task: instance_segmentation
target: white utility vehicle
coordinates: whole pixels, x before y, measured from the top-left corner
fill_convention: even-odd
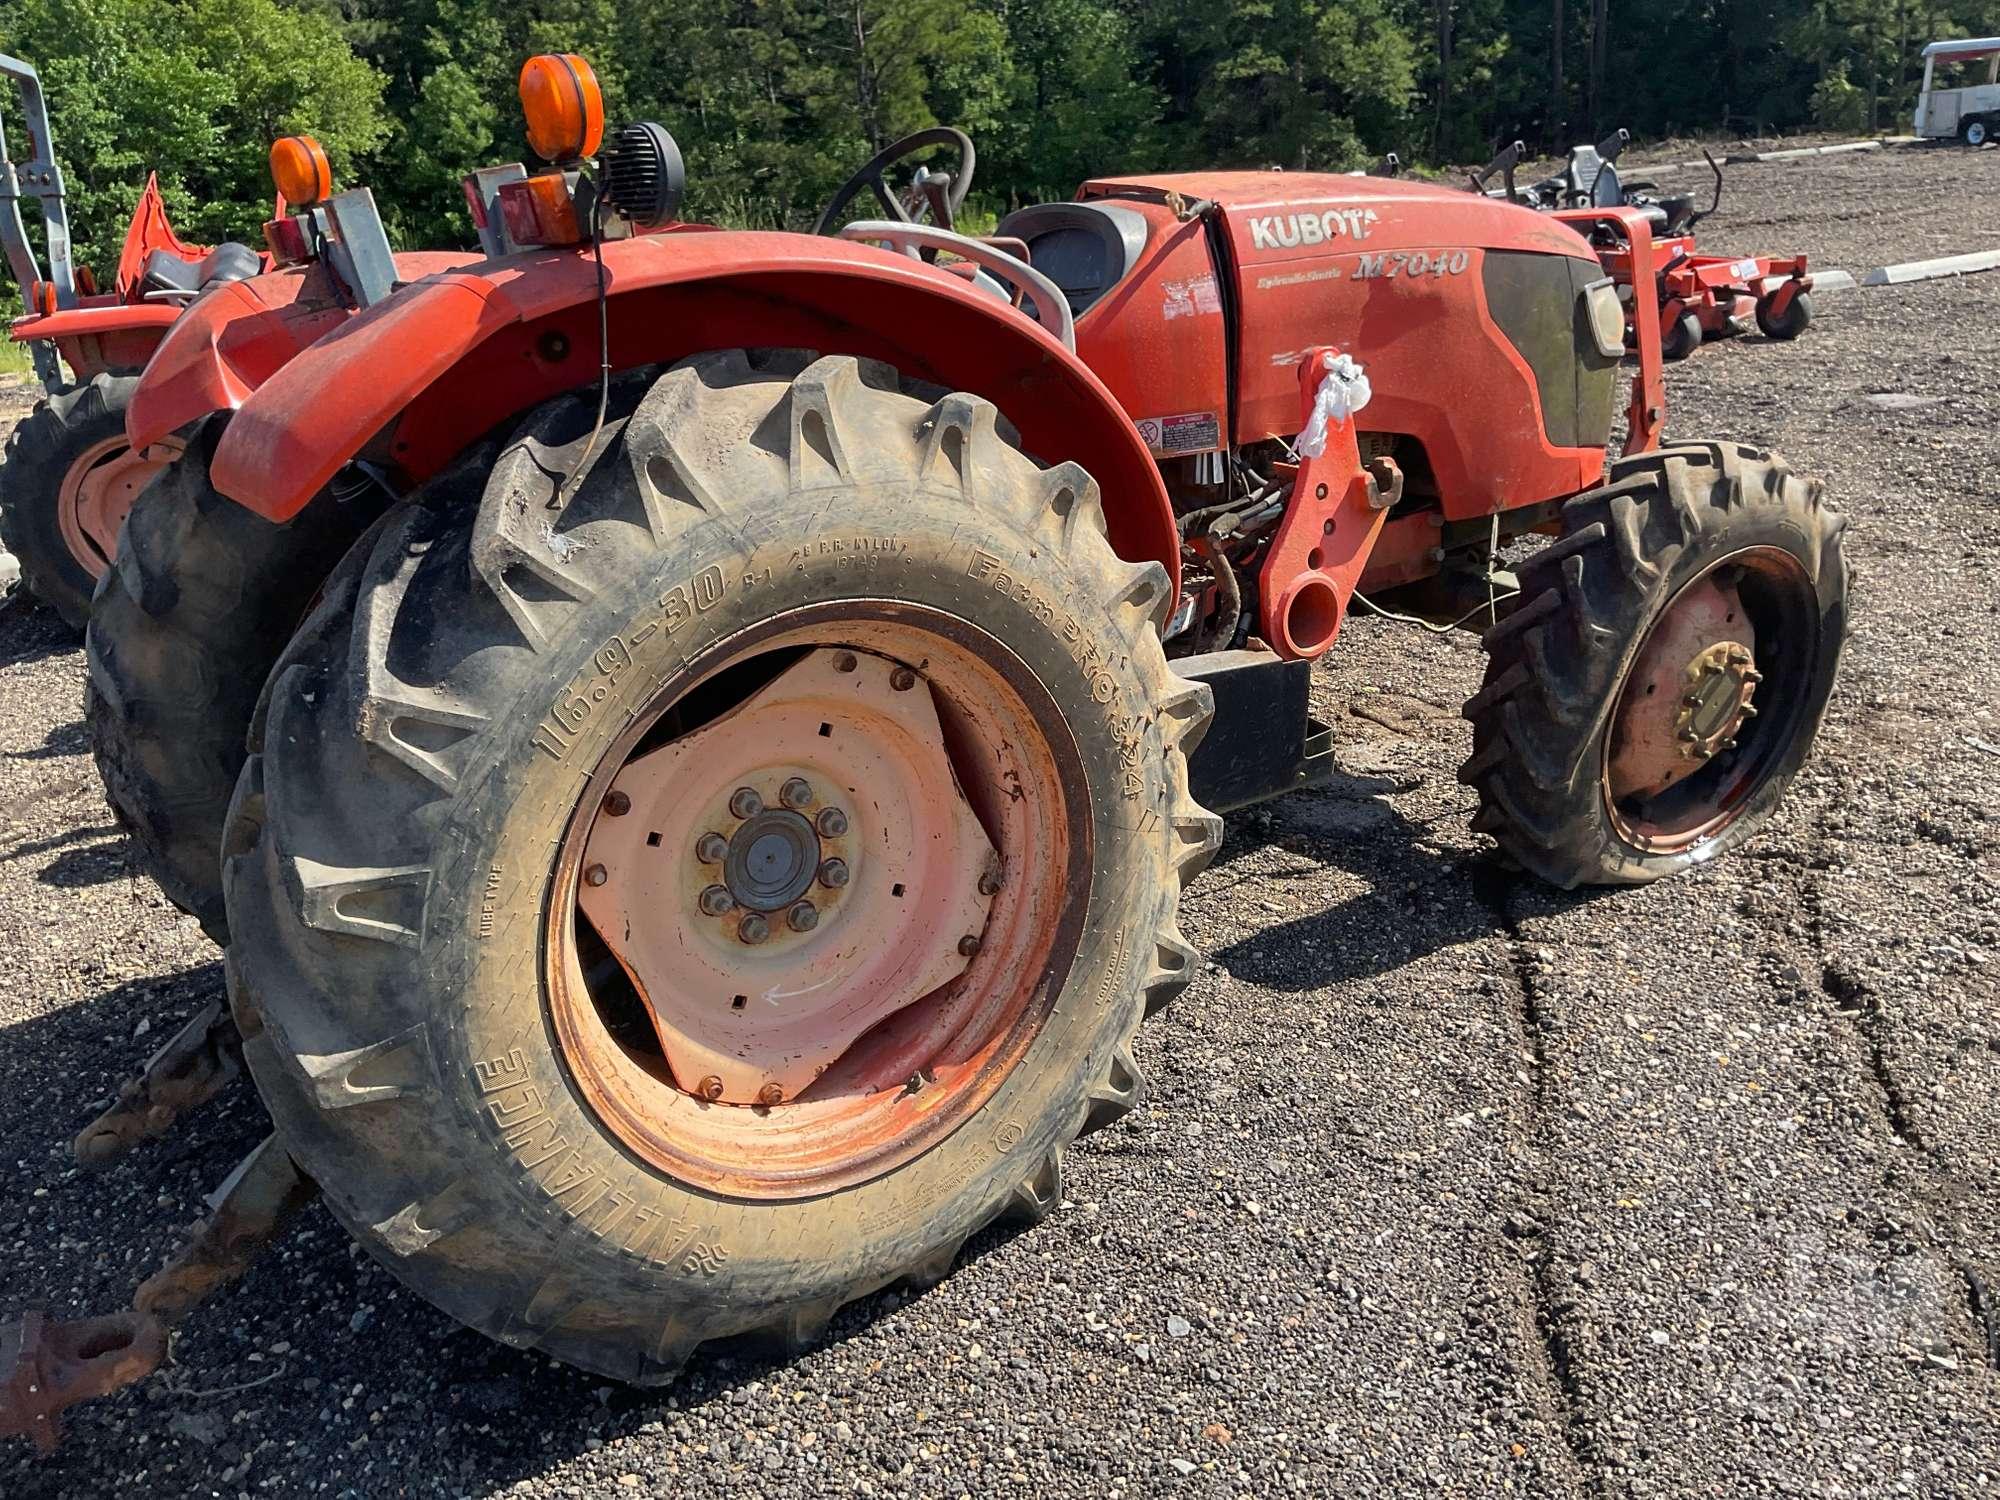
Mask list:
[[[2000,36],[1932,42],[1923,49],[1924,73],[1914,118],[1914,133],[1920,137],[1943,138],[1955,136],[1976,147],[2000,134]]]

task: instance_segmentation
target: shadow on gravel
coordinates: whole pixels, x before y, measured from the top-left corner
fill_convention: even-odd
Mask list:
[[[90,829],[81,829],[49,841],[50,845],[78,842],[87,837],[120,836],[83,848],[71,848],[58,856],[36,873],[36,881],[60,889],[79,889],[115,881],[134,872],[129,853],[129,842],[113,824]]]
[[[71,629],[53,610],[37,605],[14,601],[0,606],[0,669],[31,663],[79,649],[82,643],[81,634]]]
[[[638,1390],[496,1344],[437,1313],[364,1256],[321,1203],[308,1208],[237,1285],[220,1290],[176,1331],[170,1363],[139,1387],[72,1409],[59,1452],[40,1461],[22,1440],[0,1439],[0,1496],[96,1496],[115,1493],[458,1496],[502,1492],[521,1480],[535,1481],[595,1443],[711,1404],[741,1401],[743,1388],[787,1368],[790,1358],[744,1339],[705,1347],[671,1388]],[[117,1311],[182,1242],[210,1193],[271,1128],[247,1080],[101,1173],[76,1169],[68,1144],[131,1072],[225,985],[219,960],[175,975],[133,980],[0,1033],[0,1319],[39,1307],[58,1319]],[[842,1343],[923,1294],[891,1289],[842,1310],[823,1343]],[[986,1255],[1021,1231],[992,1229],[970,1241],[961,1263]],[[883,1432],[883,1454],[902,1462],[905,1433]],[[718,1475],[730,1459],[711,1454]]]
[[[1517,882],[1542,887],[1489,852],[1469,857],[1464,847],[1441,847],[1431,841],[1428,825],[1407,819],[1384,794],[1410,790],[1410,783],[1381,777],[1338,775],[1325,788],[1279,800],[1232,827],[1213,867],[1225,870],[1238,861],[1276,848],[1303,861],[1291,870],[1262,870],[1246,876],[1274,885],[1295,880],[1320,885],[1363,882],[1369,889],[1321,909],[1260,925],[1252,935],[1209,954],[1234,978],[1248,984],[1294,993],[1379,977],[1449,947],[1507,933],[1509,925],[1494,898]],[[1562,910],[1592,899],[1592,892],[1552,893],[1545,897]]]
[[[88,753],[91,747],[88,728],[84,722],[80,719],[50,731],[42,745],[26,751],[4,752],[5,758],[25,761],[42,760],[73,756]]]
[[[120,831],[116,824],[106,824],[70,829],[47,838],[28,840],[14,846],[0,849],[0,864],[47,853],[74,844],[118,835]]]

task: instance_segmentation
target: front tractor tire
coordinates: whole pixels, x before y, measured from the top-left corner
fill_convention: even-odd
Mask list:
[[[42,399],[9,437],[0,466],[0,548],[12,552],[21,564],[23,586],[78,631],[86,627],[95,583],[109,565],[125,513],[166,460],[166,452],[134,454],[125,441],[125,412],[138,377],[101,374]]]
[[[1619,460],[1604,485],[1565,504],[1560,537],[1520,566],[1521,605],[1483,637],[1489,660],[1483,687],[1465,704],[1475,740],[1459,779],[1477,788],[1481,808],[1474,820],[1515,862],[1559,887],[1650,882],[1718,856],[1747,839],[1768,819],[1811,747],[1831,693],[1846,632],[1848,571],[1841,548],[1845,520],[1822,504],[1820,484],[1799,478],[1775,455],[1736,445],[1700,443]]]
[[[143,865],[172,902],[195,916],[216,943],[228,942],[220,852],[226,814],[245,755],[245,736],[266,677],[326,576],[383,508],[384,493],[372,483],[336,484],[285,525],[273,524],[214,490],[208,468],[225,419],[211,416],[194,433],[184,453],[150,483],[129,513],[115,563],[99,585],[87,633],[86,717],[107,799],[133,835]]]
[[[1058,1201],[1067,1144],[1130,1110],[1143,1087],[1130,1045],[1143,1015],[1185,986],[1195,957],[1176,926],[1180,887],[1218,845],[1221,824],[1190,799],[1185,758],[1210,715],[1209,691],[1173,675],[1158,642],[1168,580],[1111,552],[1094,483],[1074,464],[1043,471],[1009,443],[993,406],[968,395],[916,400],[879,364],[735,351],[620,380],[587,471],[555,488],[588,447],[595,393],[540,407],[460,499],[435,489],[392,512],[335,577],[270,678],[224,841],[232,999],[253,1074],[288,1147],[360,1242],[411,1287],[475,1329],[605,1375],[658,1384],[703,1341],[747,1332],[800,1348],[846,1303],[899,1280],[935,1281],[971,1234],[1002,1215],[1038,1219]]]

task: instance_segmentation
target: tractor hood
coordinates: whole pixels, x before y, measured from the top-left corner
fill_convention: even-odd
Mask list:
[[[1157,457],[1168,458],[1292,435],[1299,426],[1297,363],[1313,346],[1337,346],[1369,370],[1375,398],[1360,423],[1428,470],[1450,520],[1482,516],[1500,502],[1573,493],[1600,471],[1611,421],[1616,360],[1599,354],[1581,317],[1585,289],[1603,277],[1595,252],[1574,228],[1524,207],[1435,184],[1383,178],[1280,172],[1207,172],[1093,180],[1079,194],[1084,215],[1131,223],[1141,248],[1077,320],[1078,348],[1126,403]],[[1189,219],[1187,209],[1205,200],[1217,210]]]
[[[1398,246],[1413,243],[1444,243],[1595,259],[1587,243],[1577,233],[1535,211],[1443,184],[1413,180],[1321,173],[1222,171],[1097,179],[1085,184],[1078,196],[1084,200],[1125,197],[1216,202],[1231,223],[1241,225],[1254,253],[1276,255],[1338,242],[1357,249],[1362,241],[1387,240]]]

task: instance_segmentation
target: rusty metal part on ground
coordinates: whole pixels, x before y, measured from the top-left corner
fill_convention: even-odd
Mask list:
[[[173,1260],[139,1286],[129,1310],[105,1316],[56,1322],[33,1310],[0,1326],[0,1436],[27,1436],[45,1456],[61,1442],[61,1414],[76,1405],[140,1382],[159,1368],[167,1353],[169,1331],[210,1294],[243,1274],[293,1215],[317,1194],[317,1186],[299,1171],[274,1135],[248,1155],[209,1199],[211,1210]]]
[[[139,1075],[122,1085],[116,1103],[78,1134],[72,1151],[80,1165],[95,1168],[105,1167],[143,1141],[163,1135],[182,1114],[208,1101],[242,1073],[241,1040],[233,1019],[219,1000],[205,1007],[151,1057]]]

